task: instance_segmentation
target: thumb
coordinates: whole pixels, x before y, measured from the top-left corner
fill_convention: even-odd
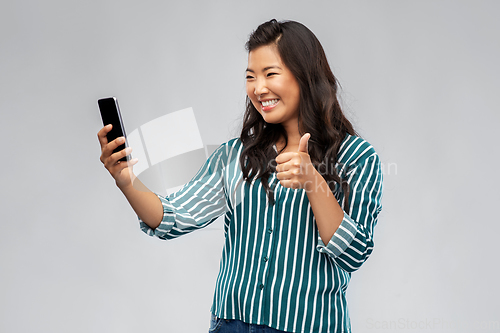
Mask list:
[[[302,152],[308,154],[308,141],[310,138],[310,133],[305,133],[301,138],[299,144],[298,152]]]

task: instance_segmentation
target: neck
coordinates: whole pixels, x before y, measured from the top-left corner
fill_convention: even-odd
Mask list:
[[[295,148],[299,146],[299,141],[300,143],[301,136],[298,129],[297,122],[293,123],[295,124],[282,124],[287,134],[288,140],[287,148]],[[283,149],[285,144],[285,139],[282,137],[278,140],[277,147],[279,150]]]

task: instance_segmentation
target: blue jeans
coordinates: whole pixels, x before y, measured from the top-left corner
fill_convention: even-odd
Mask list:
[[[280,331],[270,327],[261,325],[249,324],[243,322],[239,320],[229,320],[218,318],[212,314],[210,326],[209,333],[285,333],[284,331]]]

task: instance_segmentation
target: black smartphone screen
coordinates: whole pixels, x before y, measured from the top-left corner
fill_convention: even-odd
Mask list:
[[[126,137],[126,135],[119,108],[117,99],[114,97],[108,97],[110,98],[99,99],[98,102],[102,120],[104,126],[112,123],[112,129],[107,135],[107,139],[109,143],[120,136]],[[115,149],[114,152],[115,153],[125,149],[126,144],[122,144]],[[126,161],[131,158],[129,156],[120,159],[120,161]]]

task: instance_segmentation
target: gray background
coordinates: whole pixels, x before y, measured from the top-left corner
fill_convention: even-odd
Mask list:
[[[99,160],[100,151],[96,135],[101,126],[96,99],[111,95],[118,96],[127,129],[132,130],[154,118],[192,106],[205,144],[218,144],[238,135],[245,95],[244,74],[247,59],[243,44],[254,27],[270,18],[299,20],[308,26],[323,43],[335,74],[341,82],[344,109],[363,137],[373,144],[384,162],[385,184],[384,209],[375,232],[376,248],[370,260],[354,275],[348,292],[354,332],[430,331],[435,332],[499,332],[498,205],[498,90],[500,81],[499,6],[498,1],[198,1],[169,2],[157,1],[3,1],[0,12],[0,92],[2,164],[1,168],[0,281],[0,332],[206,332],[222,241],[222,231],[216,226],[167,243],[148,237],[139,230],[135,215]]]

